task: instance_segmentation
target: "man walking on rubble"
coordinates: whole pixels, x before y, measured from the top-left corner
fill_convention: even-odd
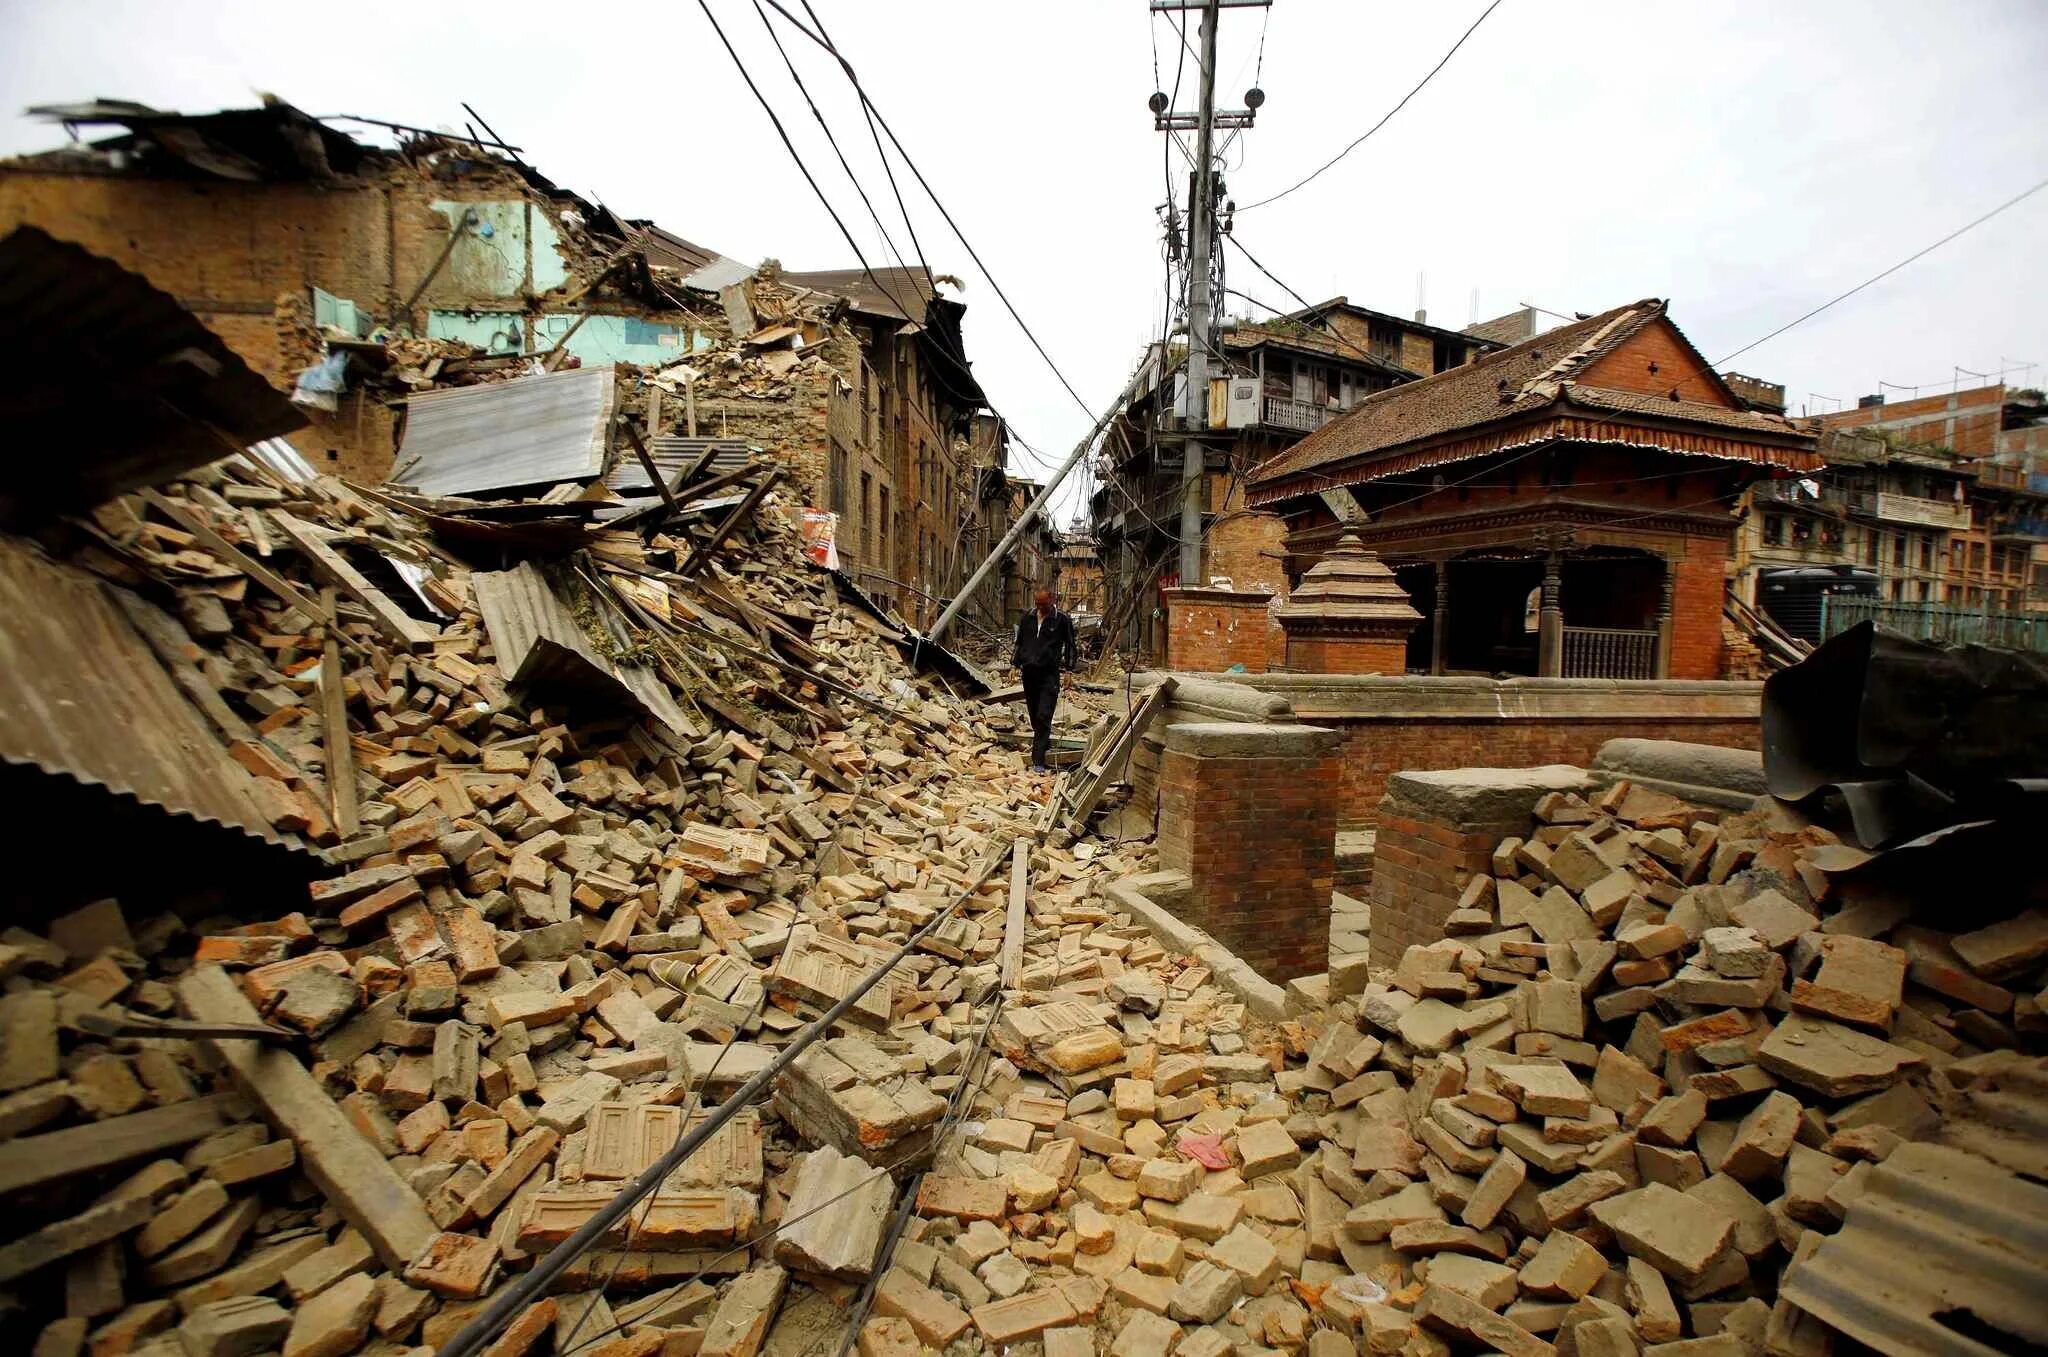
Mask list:
[[[1061,672],[1073,669],[1078,661],[1073,620],[1054,606],[1051,590],[1041,588],[1034,593],[1034,608],[1020,620],[1016,632],[1012,661],[1020,671],[1032,731],[1031,772],[1048,772],[1049,747],[1053,717],[1061,689]]]

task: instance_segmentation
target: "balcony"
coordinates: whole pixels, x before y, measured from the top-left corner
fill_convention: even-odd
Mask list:
[[[1320,428],[1338,413],[1320,405],[1288,398],[1267,396],[1264,401],[1264,425],[1310,434]]]
[[[1650,679],[1656,677],[1658,632],[1653,630],[1574,627],[1563,627],[1562,676],[1568,678]]]
[[[1969,503],[1904,495],[1889,492],[1851,491],[1847,505],[1852,513],[1885,522],[1950,531],[1965,531],[1971,526]]]

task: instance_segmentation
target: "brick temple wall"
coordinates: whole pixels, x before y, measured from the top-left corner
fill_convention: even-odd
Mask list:
[[[1184,873],[1191,883],[1187,917],[1268,979],[1277,982],[1326,970],[1335,848],[1336,739],[1329,732],[1298,725],[1204,722],[1168,726],[1159,775],[1159,847],[1162,867]]]

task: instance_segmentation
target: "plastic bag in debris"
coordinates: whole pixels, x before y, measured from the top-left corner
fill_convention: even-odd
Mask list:
[[[1371,1278],[1360,1274],[1350,1274],[1331,1283],[1329,1289],[1350,1302],[1360,1305],[1383,1302],[1388,1294],[1383,1286]]]
[[[297,405],[330,412],[338,411],[338,396],[345,388],[347,353],[333,351],[299,373],[291,399]]]

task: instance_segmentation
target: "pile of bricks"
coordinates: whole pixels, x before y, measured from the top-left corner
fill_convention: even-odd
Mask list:
[[[800,556],[772,501],[701,576],[676,571],[691,540],[615,535],[592,545],[597,565],[629,562],[637,602],[696,622],[711,638],[661,671],[705,727],[694,739],[618,711],[534,708],[511,692],[462,565],[398,504],[330,481],[282,488],[249,468],[223,463],[157,495],[109,503],[95,517],[181,604],[150,622],[161,655],[214,724],[278,834],[322,849],[328,869],[286,913],[222,913],[221,897],[92,903],[0,937],[0,1193],[18,1213],[0,1254],[0,1322],[26,1352],[202,1357],[276,1350],[297,1357],[438,1347],[537,1255],[567,1236],[971,883],[977,861],[1036,813],[1032,784],[977,710],[917,676]],[[1007,896],[998,875],[907,958],[765,1104],[728,1123],[492,1351],[502,1356],[574,1343],[584,1351],[692,1350],[749,1357],[791,1283],[860,1281],[869,1273],[893,1180],[927,1160],[997,977]],[[342,550],[422,562],[439,626],[361,576],[323,595]],[[802,1078],[834,1085],[822,1116],[806,1115]],[[1091,869],[1060,853],[1069,896]]]
[[[1913,921],[1912,904],[1886,881],[1855,873],[1871,857],[1777,803],[1723,817],[1621,782],[1596,799],[1555,791],[1538,801],[1536,833],[1496,841],[1445,920],[1443,941],[1411,946],[1358,997],[1355,1020],[1326,1030],[1309,1064],[1331,1106],[1305,1201],[1309,1233],[1385,1290],[1373,1304],[1338,1307],[1338,1322],[1376,1351],[1405,1351],[1421,1332],[1506,1353],[1825,1353],[1829,1331],[1777,1292],[1783,1270],[1841,1224],[1872,1168],[1905,1141],[1942,1138],[1946,1116],[2042,1078],[2048,916],[2034,909],[1955,935]]]

